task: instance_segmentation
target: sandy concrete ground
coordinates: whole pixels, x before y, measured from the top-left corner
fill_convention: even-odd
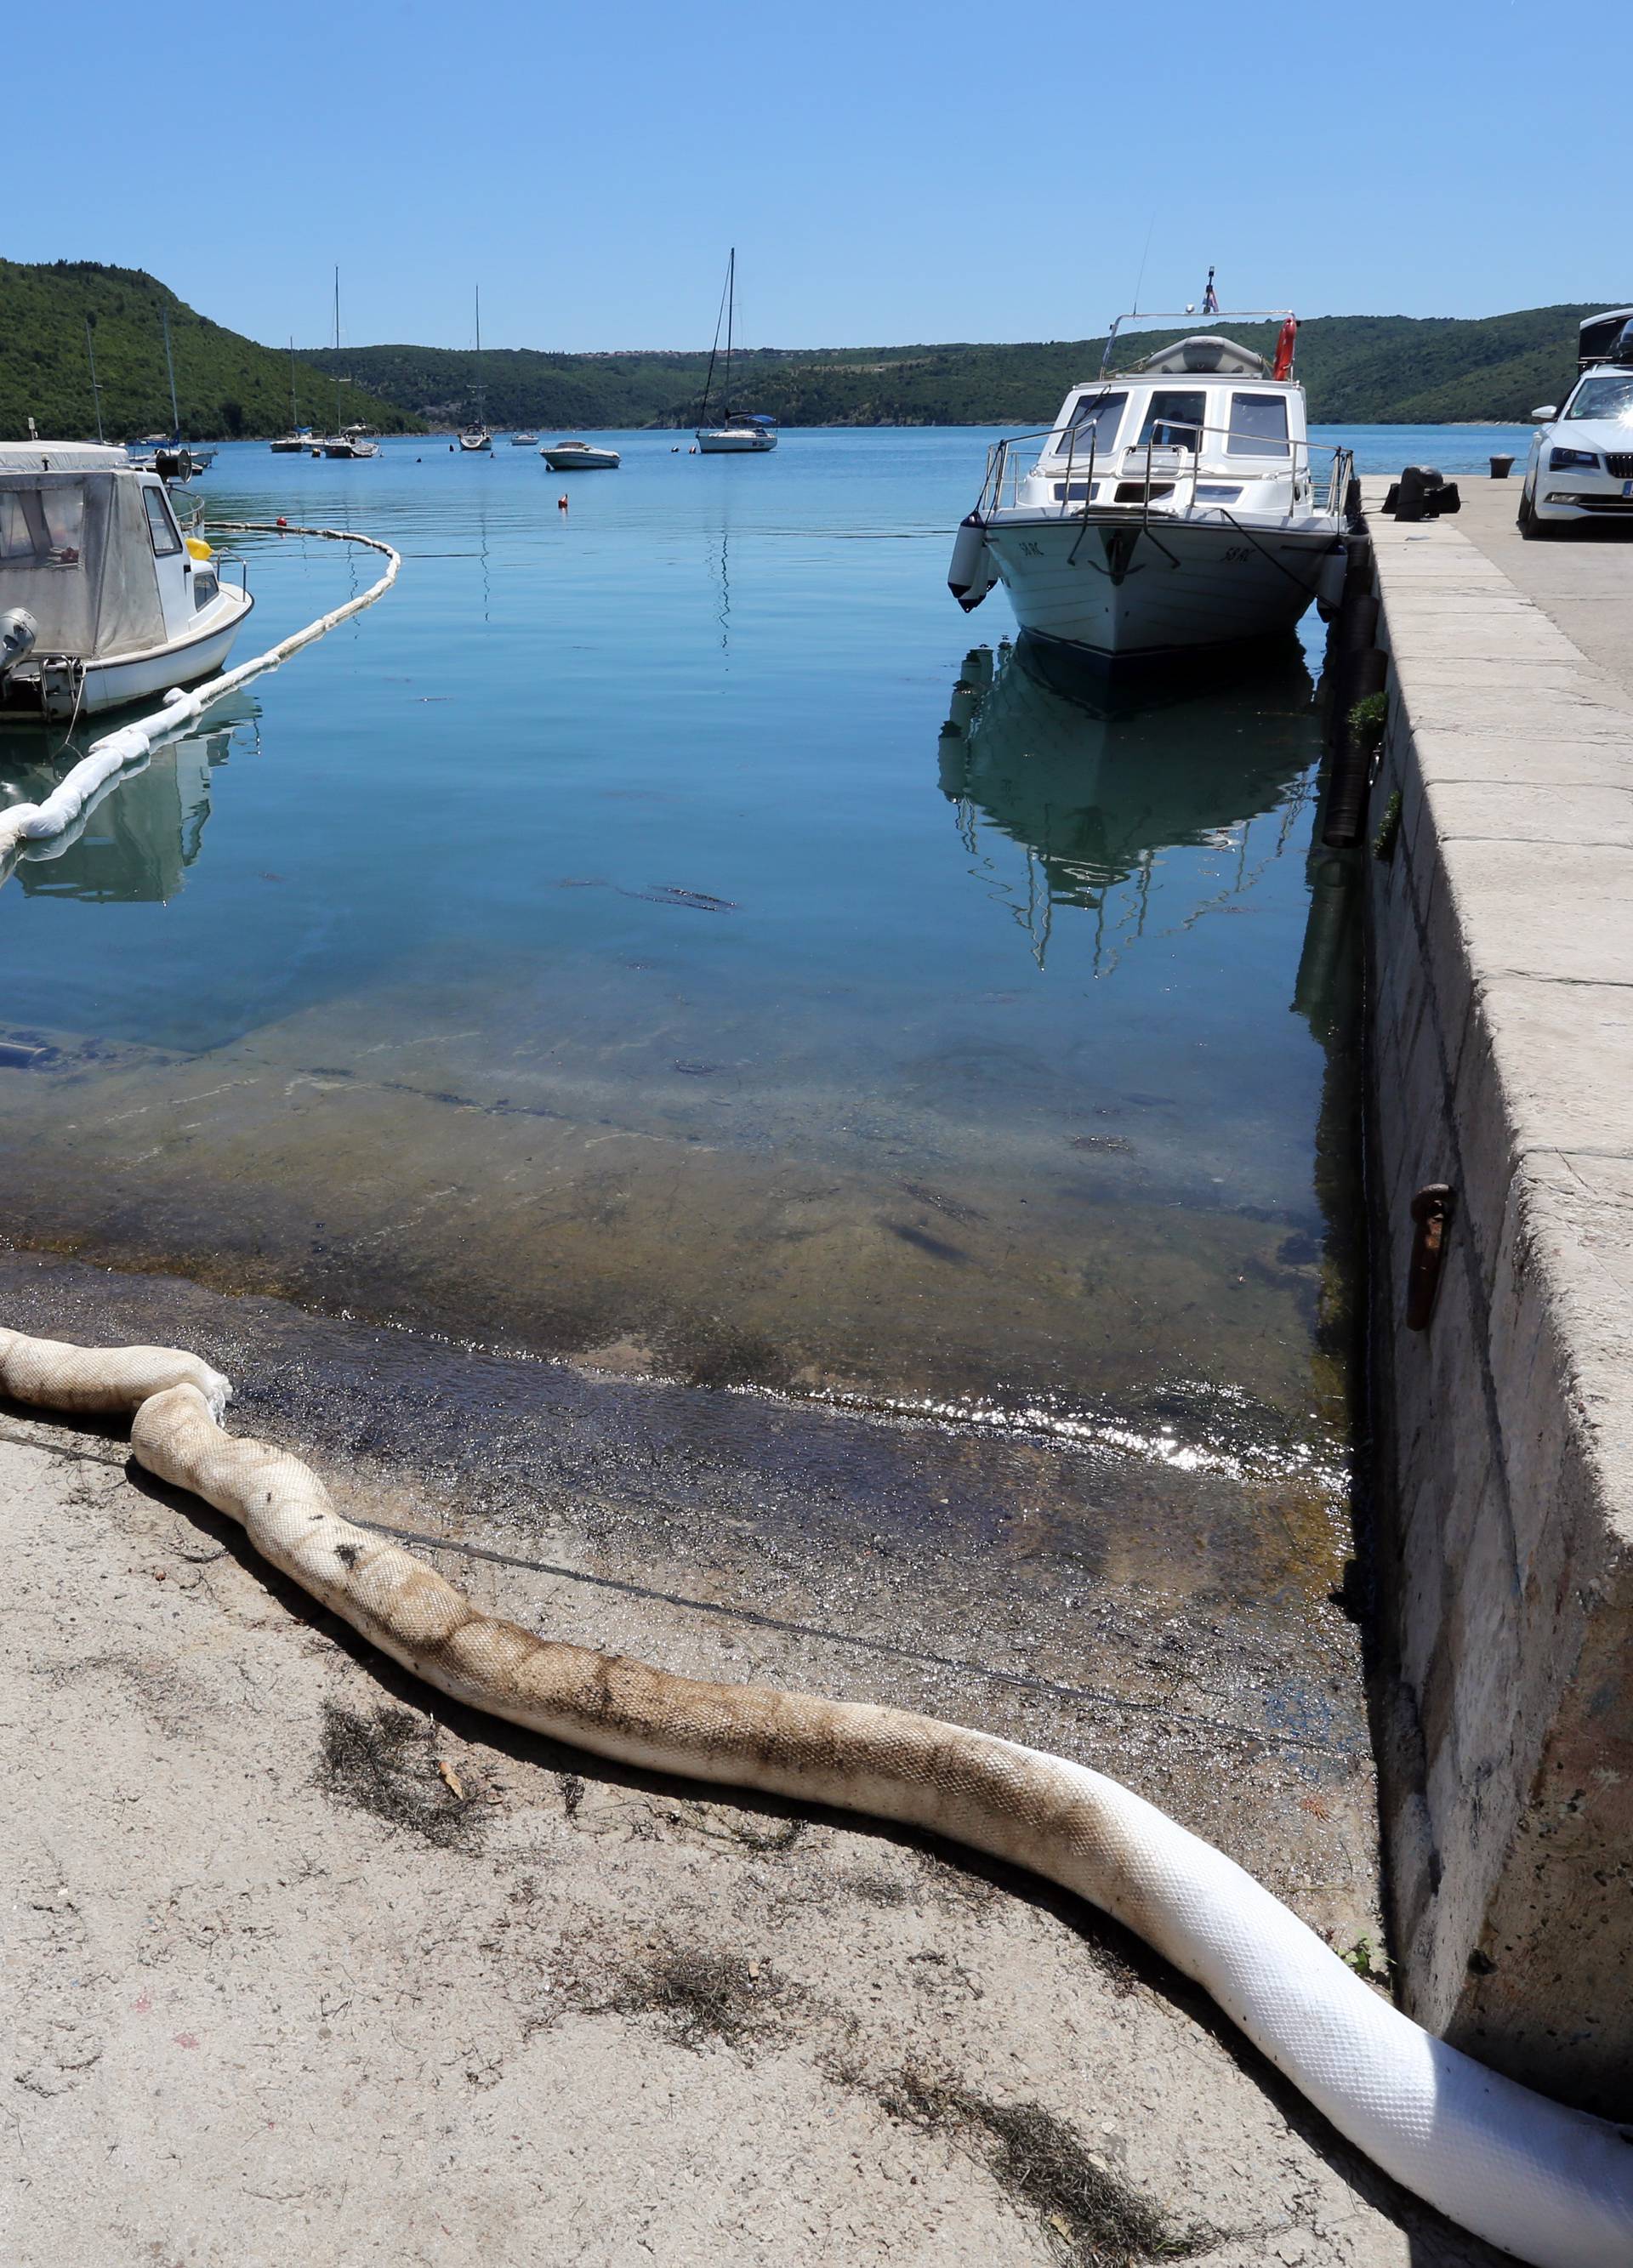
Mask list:
[[[1529,542],[1520,536],[1516,523],[1524,463],[1521,459],[1506,482],[1459,475],[1462,508],[1454,525],[1625,692],[1633,691],[1633,649],[1628,636],[1630,605],[1633,601],[1633,530],[1621,520],[1575,523],[1559,535]]]
[[[255,2264],[1015,2263],[1349,2264],[1349,2268],[1468,2268],[1492,2260],[1370,2172],[1163,1966],[1079,1908],[1020,1879],[890,1831],[614,1771],[432,1700],[256,1561],[216,1515],[136,1477],[118,1437],[10,1412],[0,1415],[0,1491],[14,1602],[1,1683],[10,1793],[4,2260],[17,2268],[255,2268]],[[521,1622],[637,1647],[672,1665],[878,1691],[872,1657],[469,1556],[474,1522],[447,1570]],[[403,1521],[374,1469],[345,1476],[350,1509]]]

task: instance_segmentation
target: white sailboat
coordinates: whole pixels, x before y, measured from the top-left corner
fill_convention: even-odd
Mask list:
[[[284,437],[273,439],[269,446],[273,453],[305,453],[311,445],[310,428],[301,428],[299,423],[296,380],[296,363],[294,341],[292,335],[290,341],[292,423],[290,432]]]
[[[473,423],[460,433],[458,446],[461,450],[469,453],[491,452],[492,445],[491,434],[486,425],[484,411],[484,388],[482,379],[480,313],[480,293],[477,286],[475,304],[477,417]]]
[[[341,388],[349,379],[343,378],[336,363],[336,417],[333,433],[311,444],[312,455],[337,460],[356,460],[373,458],[379,454],[379,445],[364,423],[342,424]],[[338,357],[341,343],[339,269],[335,269],[334,298],[335,348]]]
[[[725,294],[726,346],[722,394],[724,406],[720,422],[711,427],[707,420],[720,341],[719,317],[694,438],[700,453],[765,453],[777,448],[776,420],[763,414],[736,410],[731,405],[731,372],[734,350],[735,247],[730,249]]]
[[[979,504],[957,531],[949,586],[967,612],[1001,580],[1023,631],[1104,661],[1162,656],[1285,632],[1318,596],[1332,604],[1341,586],[1349,452],[1309,443],[1304,392],[1293,376],[1297,321],[1289,309],[1224,316],[1218,308],[1210,277],[1202,313],[1214,321],[1279,321],[1274,361],[1216,333],[1187,335],[1119,371],[1112,366],[1121,325],[1176,326],[1194,313],[1121,315],[1113,322],[1097,379],[1072,387],[1051,430],[994,444]]]

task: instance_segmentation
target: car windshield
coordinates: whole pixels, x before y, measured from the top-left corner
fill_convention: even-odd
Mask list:
[[[1633,426],[1633,373],[1623,375],[1591,377],[1581,384],[1565,412],[1567,421],[1586,420],[1612,420]]]

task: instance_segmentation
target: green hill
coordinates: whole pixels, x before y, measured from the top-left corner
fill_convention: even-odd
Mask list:
[[[1524,422],[1538,401],[1557,398],[1574,375],[1576,327],[1581,318],[1619,302],[1615,298],[1473,320],[1365,316],[1316,317],[1300,328],[1298,373],[1309,388],[1312,420],[1320,423]],[[1048,422],[1070,383],[1097,370],[1104,339],[1068,342],[753,351],[739,356],[732,387],[735,402],[796,424],[991,424],[1018,431]],[[702,352],[558,354],[528,350],[484,352],[479,373],[470,351],[395,345],[346,350],[340,361],[378,394],[434,426],[454,426],[474,413],[480,376],[489,422],[498,427],[686,427],[694,421],[708,357]],[[1273,347],[1272,327],[1236,327],[1244,342]],[[333,350],[307,350],[307,360],[332,367]],[[1140,334],[1142,352],[1163,335]]]
[[[0,437],[26,438],[31,414],[41,436],[55,438],[94,438],[97,427],[85,343],[85,318],[92,318],[104,432],[112,440],[171,430],[171,409],[160,315],[168,313],[182,431],[193,439],[282,433],[290,423],[291,370],[288,357],[210,322],[145,272],[84,261],[27,265],[0,260]],[[394,432],[421,430],[411,412],[356,387],[345,390],[346,416]],[[304,421],[325,425],[334,415],[335,379],[298,364],[296,383]]]

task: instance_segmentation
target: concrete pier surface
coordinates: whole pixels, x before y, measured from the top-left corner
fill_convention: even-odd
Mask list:
[[[122,1432],[0,1411],[0,1471],[13,1611],[4,1666],[13,1910],[3,2022],[11,2045],[0,2256],[18,2268],[147,2261],[198,2268],[558,2264],[1123,2264],[1195,2254],[1218,2268],[1489,2268],[1496,2257],[1405,2198],[1330,2132],[1200,1998],[1126,1936],[1025,1878],[870,1823],[617,1770],[452,1707],[406,1678],[256,1560],[228,1523],[128,1469]],[[993,1442],[695,1388],[596,1380],[36,1256],[0,1253],[0,1310],[16,1328],[93,1340],[168,1339],[198,1348],[239,1381],[232,1424],[308,1455],[349,1513],[397,1528],[491,1610],[687,1670],[907,1705],[1085,1757],[1220,1841],[1343,1947],[1376,1930],[1372,1786],[1349,1623],[1325,1602],[1306,1638],[1247,1559],[1187,1606],[1141,1564],[1136,1470],[1038,1442]],[[1223,1515],[1199,1483],[1198,1535]]]
[[[1413,2012],[1475,2052],[1552,2092],[1625,2117],[1633,2108],[1633,545],[1621,528],[1526,544],[1512,525],[1520,484],[1464,480],[1459,516],[1408,526],[1382,516],[1383,482],[1365,483],[1390,679],[1388,732],[1370,810],[1370,1129],[1385,1638],[1381,1761],[1395,1933]],[[1404,1322],[1415,1192],[1449,1184],[1455,1205],[1432,1322],[1418,1331]]]

